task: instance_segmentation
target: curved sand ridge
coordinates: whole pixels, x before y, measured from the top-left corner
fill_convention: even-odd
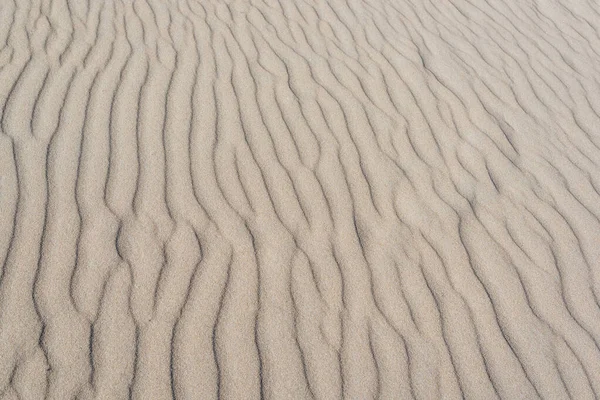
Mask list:
[[[8,0],[0,2],[0,387],[1,399],[212,399],[338,399],[456,399],[592,399],[600,395],[600,6],[593,1],[543,0],[328,0],[130,0]]]

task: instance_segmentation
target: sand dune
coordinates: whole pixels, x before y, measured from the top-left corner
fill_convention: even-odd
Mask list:
[[[600,398],[600,7],[594,0],[225,0],[5,0],[0,3],[0,399],[305,399],[533,399]]]

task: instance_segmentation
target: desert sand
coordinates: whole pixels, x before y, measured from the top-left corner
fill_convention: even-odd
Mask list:
[[[592,399],[600,397],[600,3],[589,0],[1,0],[0,7],[0,399],[461,399]]]

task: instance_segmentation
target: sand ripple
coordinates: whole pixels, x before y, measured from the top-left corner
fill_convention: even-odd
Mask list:
[[[2,0],[0,10],[0,399],[306,399],[495,399],[594,399],[600,395],[600,6],[594,0],[104,0]]]

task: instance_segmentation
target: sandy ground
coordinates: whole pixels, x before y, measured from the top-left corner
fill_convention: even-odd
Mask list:
[[[8,399],[426,399],[594,399],[600,394],[600,4],[591,0],[1,0],[0,9],[0,399]]]

